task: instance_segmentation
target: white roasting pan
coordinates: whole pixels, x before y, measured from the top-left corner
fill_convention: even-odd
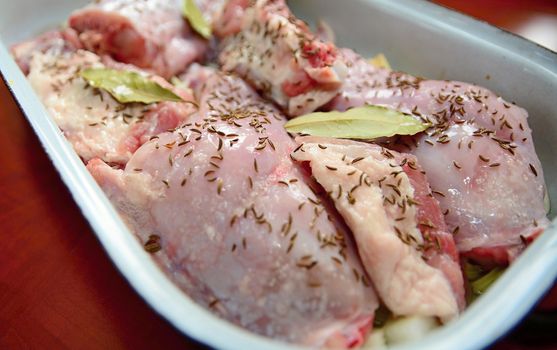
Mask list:
[[[383,52],[396,69],[431,78],[467,81],[484,86],[527,109],[538,153],[543,165],[550,198],[557,198],[557,149],[553,142],[557,142],[557,54],[499,29],[436,5],[420,0],[297,0],[289,2],[295,14],[311,23],[322,18],[335,29],[338,46],[354,48],[366,57]],[[0,71],[47,153],[113,262],[133,287],[155,310],[186,335],[213,347],[221,349],[286,349],[287,345],[255,335],[218,318],[199,306],[177,288],[157,266],[123,222],[54,123],[9,54],[8,49],[10,45],[63,23],[71,11],[85,5],[85,0],[0,0]],[[487,346],[512,328],[553,284],[557,275],[557,230],[554,222],[498,281],[495,285],[456,320],[419,341],[401,346],[396,349],[478,349]]]

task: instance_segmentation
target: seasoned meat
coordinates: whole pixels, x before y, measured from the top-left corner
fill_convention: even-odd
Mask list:
[[[83,69],[92,67],[99,68],[105,67],[100,57],[90,52],[80,50],[58,54],[53,52],[42,53],[37,52],[33,55],[28,78],[35,91],[41,99],[54,120],[60,128],[79,156],[86,161],[97,157],[107,162],[123,165],[127,162],[135,150],[152,136],[177,126],[194,111],[192,105],[186,103],[166,102],[151,105],[135,104],[121,104],[103,90],[92,88],[78,74]],[[173,89],[186,100],[193,100],[191,93]],[[161,77],[152,77],[163,84]]]
[[[350,67],[349,75],[340,93],[327,108],[341,110],[365,104],[383,105],[411,114],[434,126],[427,131],[412,138],[400,137],[390,141],[389,147],[414,154],[427,174],[428,179],[444,213],[449,230],[455,233],[455,239],[460,252],[470,252],[482,247],[482,256],[486,255],[485,247],[504,255],[501,260],[510,260],[523,248],[523,238],[538,234],[548,223],[543,202],[545,187],[541,165],[535,152],[530,129],[527,122],[527,113],[523,109],[505,101],[487,89],[467,83],[425,80],[402,73],[374,67],[350,50],[344,50],[343,54]]]
[[[338,210],[352,231],[365,268],[369,274],[383,302],[398,316],[437,316],[446,321],[456,316],[464,306],[464,286],[454,242],[451,236],[443,231],[444,225],[437,203],[433,199],[420,204],[430,193],[426,178],[421,176],[415,157],[387,150],[378,146],[349,141],[340,141],[323,138],[301,138],[301,145],[292,156],[299,161],[309,162],[313,175],[329,194]]]
[[[336,94],[342,83],[347,68],[339,57],[337,50],[333,44],[321,41],[310,32],[306,24],[293,16],[283,1],[259,0],[254,6],[247,9],[242,22],[242,31],[235,35],[227,37],[223,42],[220,60],[223,70],[236,72],[247,80],[258,90],[278,104],[291,116],[299,115],[312,111],[331,100]]]
[[[210,77],[217,72],[215,68],[194,63],[188,69],[185,73],[179,76],[179,86],[183,86],[188,88],[193,92],[197,99],[200,99],[200,95],[203,91],[205,84]]]
[[[245,11],[249,6],[253,5],[254,0],[198,0],[196,2],[204,16],[207,22],[212,28],[214,35],[221,38],[238,33],[241,29],[242,21]]]
[[[141,68],[148,69],[167,79],[184,71],[189,64],[203,57],[207,48],[207,43],[193,31],[182,16],[181,8],[182,0],[151,0],[147,1],[129,0],[101,0],[96,1],[82,9],[73,13],[69,20],[69,26],[77,31],[81,40],[86,48],[101,55],[107,53],[119,61],[133,64]]]
[[[374,66],[350,50],[336,48],[333,30],[322,21],[313,34],[306,23],[292,15],[284,0],[193,0],[213,34],[203,33],[187,12],[190,4],[180,0],[97,0],[70,15],[68,26],[12,47],[13,55],[57,125],[144,248],[172,281],[196,302],[218,316],[252,332],[292,344],[328,349],[351,349],[417,338],[441,324],[455,319],[465,307],[464,280],[459,259],[472,259],[486,270],[496,265],[507,265],[548,225],[544,205],[545,186],[541,166],[535,152],[526,112],[484,88],[461,82],[428,80]],[[284,129],[286,119],[315,111],[343,111],[368,104],[385,106],[409,114],[429,125],[427,130],[416,135],[387,137],[363,142],[288,134]],[[183,98],[184,102],[121,103],[106,90],[92,87],[80,73],[89,67],[134,72]],[[117,81],[114,88],[124,94],[142,89],[143,83]],[[385,325],[368,338],[374,324]]]
[[[21,70],[27,75],[29,71],[32,58],[35,53],[41,53],[60,54],[66,52],[72,52],[83,47],[82,46],[76,32],[69,28],[62,30],[55,30],[46,32],[32,39],[17,44],[11,47],[11,52]]]
[[[328,210],[322,199],[312,191],[310,179],[289,156],[296,145],[283,129],[285,118],[273,105],[265,102],[238,77],[215,73],[207,79],[201,95],[200,110],[175,131],[161,134],[138,149],[124,170],[114,170],[99,160],[89,161],[88,168],[132,229],[146,243],[152,235],[159,235],[161,250],[153,255],[171,276],[193,299],[225,318],[254,332],[285,341],[316,346],[331,345],[344,348],[361,344],[371,325],[377,299],[344,226]]]

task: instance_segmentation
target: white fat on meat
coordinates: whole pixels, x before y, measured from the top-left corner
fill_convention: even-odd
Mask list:
[[[396,316],[436,316],[447,322],[459,314],[458,302],[449,282],[441,270],[427,264],[422,255],[425,244],[416,219],[417,211],[413,188],[408,177],[398,162],[386,156],[382,147],[348,142],[327,142],[327,139],[312,138],[304,140],[302,137],[300,148],[292,155],[297,161],[309,162],[313,175],[319,184],[327,191],[335,206],[353,233],[361,259],[382,301]]]
[[[238,77],[216,73],[208,78],[201,94],[200,111],[173,132],[162,133],[139,148],[123,170],[115,170],[99,160],[93,160],[86,165],[136,235],[145,244],[153,234],[160,236],[161,250],[153,255],[167,274],[194,300],[220,316],[256,333],[292,343],[347,348],[362,344],[371,324],[378,301],[345,228],[310,187],[311,183],[307,175],[289,156],[296,145],[284,130],[285,117],[271,104],[264,101]]]
[[[291,116],[299,115],[310,112],[331,100],[336,94],[345,76],[346,68],[333,44],[321,41],[309,31],[307,25],[293,16],[283,0],[276,1],[260,0],[254,6],[247,9],[243,18],[242,29],[239,33],[224,40],[219,58],[224,70],[236,72],[250,83],[259,91],[282,107]]]
[[[149,105],[136,103],[120,104],[106,91],[90,87],[85,80],[78,75],[80,71],[87,68],[105,68],[100,57],[88,51],[79,50],[74,52],[36,52],[32,58],[28,80],[56,123],[79,156],[85,161],[95,158],[99,158],[106,162],[123,165],[127,162],[135,150],[152,136],[177,126],[194,111],[192,105],[185,103],[166,102]],[[194,99],[189,92],[173,89],[186,100]],[[152,77],[164,85],[162,78]]]

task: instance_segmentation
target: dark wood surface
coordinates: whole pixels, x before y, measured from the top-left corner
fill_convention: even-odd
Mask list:
[[[127,283],[112,264],[57,173],[25,118],[21,114],[5,86],[2,82],[0,88],[0,219],[0,349],[58,349],[63,348],[86,349],[165,349],[194,348],[193,344],[152,311]]]
[[[127,283],[112,264],[62,182],[28,123],[17,107],[5,85],[0,82],[0,327],[0,349],[56,349],[65,348],[88,349],[198,349],[202,346],[187,339],[149,308]],[[557,1],[489,1],[438,1],[447,5],[463,10],[512,30],[514,24],[524,20],[525,13],[536,14],[557,14]],[[494,347],[498,349],[522,349],[539,348],[539,342],[525,339],[520,328]],[[557,309],[557,298],[554,291],[552,296],[545,301],[545,310]],[[544,348],[557,347],[557,339],[544,339]],[[479,2],[483,4],[483,11],[478,6]],[[504,6],[506,11],[499,11]]]

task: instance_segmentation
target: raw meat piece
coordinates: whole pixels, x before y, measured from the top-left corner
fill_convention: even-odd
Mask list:
[[[415,157],[387,150],[376,145],[322,138],[300,138],[300,146],[292,156],[299,161],[309,162],[314,177],[327,192],[354,235],[361,259],[381,299],[396,316],[437,316],[446,321],[455,317],[464,306],[464,285],[454,242],[449,234],[443,231],[444,225],[438,204],[433,198],[421,203],[430,193],[425,177],[420,173]]]
[[[253,5],[254,0],[198,0],[197,3],[207,22],[211,25],[214,35],[221,38],[238,33],[241,29],[242,20],[245,11],[249,6]]]
[[[446,222],[450,231],[455,233],[455,239],[460,252],[474,252],[477,248],[488,248],[495,255],[505,251],[503,260],[512,260],[524,246],[523,238],[538,234],[548,223],[543,202],[545,187],[541,165],[534,149],[526,111],[505,101],[488,90],[468,83],[426,80],[402,73],[374,67],[350,50],[342,50],[350,68],[348,77],[338,97],[326,109],[343,110],[368,103],[394,108],[433,124],[433,128],[412,138],[402,137],[390,141],[389,146],[415,155],[423,168],[445,215]],[[485,258],[485,249],[480,254]]]
[[[420,230],[426,243],[426,248],[423,253],[423,257],[429,265],[443,272],[450,284],[455,295],[460,311],[464,310],[466,305],[463,275],[460,267],[459,256],[455,241],[453,235],[449,232],[442,213],[437,199],[433,197],[429,183],[420,165],[415,157],[411,155],[402,153],[398,153],[390,151],[388,154],[393,154],[398,164],[405,164],[401,167],[408,177],[411,185],[414,190],[414,199],[417,203],[416,218]]]
[[[188,69],[185,73],[179,76],[179,81],[178,86],[183,86],[191,90],[195,94],[196,99],[200,99],[200,95],[204,89],[206,81],[216,72],[215,68],[194,63]]]
[[[289,157],[296,145],[283,128],[285,118],[273,105],[265,102],[238,77],[216,73],[206,81],[198,113],[173,132],[164,133],[139,148],[124,170],[114,170],[99,160],[89,161],[88,168],[134,232],[145,242],[154,234],[160,236],[161,251],[154,255],[164,269],[188,295],[220,316],[254,332],[285,341],[317,346],[332,345],[344,348],[360,345],[369,329],[378,302],[344,226],[328,213],[320,198],[312,192],[306,176]]]
[[[75,52],[61,53],[34,53],[28,78],[35,91],[41,99],[54,120],[60,128],[79,156],[85,161],[95,158],[99,158],[109,163],[124,165],[137,148],[152,136],[176,127],[189,115],[194,112],[193,106],[187,103],[166,102],[149,105],[136,103],[128,104],[120,104],[105,91],[91,87],[79,75],[80,70],[90,67],[104,68],[100,57],[90,52],[80,50]],[[193,100],[191,94],[174,88],[174,91],[186,100]],[[153,79],[163,84],[163,78],[153,76]]]
[[[337,50],[333,44],[321,41],[312,34],[306,24],[293,16],[283,1],[259,0],[254,6],[247,9],[242,22],[242,31],[232,37],[228,37],[223,41],[220,61],[224,70],[234,71],[251,83],[256,89],[285,109],[290,116],[300,115],[312,111],[331,100],[336,94],[341,85],[347,68],[339,57]]]
[[[69,20],[69,26],[77,31],[81,40],[86,48],[100,55],[108,54],[120,61],[133,64],[141,68],[149,69],[165,78],[169,78],[185,70],[189,64],[202,58],[207,48],[207,42],[195,33],[182,16],[181,8],[182,0],[151,0],[147,1],[133,0],[100,0],[92,3],[84,8],[73,13]]]
[[[62,30],[55,30],[43,33],[37,37],[27,41],[16,44],[11,49],[12,54],[20,68],[26,75],[29,73],[30,66],[32,58],[35,53],[44,53],[48,52],[52,54],[60,54],[66,52],[72,52],[82,47],[76,32],[69,28]]]

